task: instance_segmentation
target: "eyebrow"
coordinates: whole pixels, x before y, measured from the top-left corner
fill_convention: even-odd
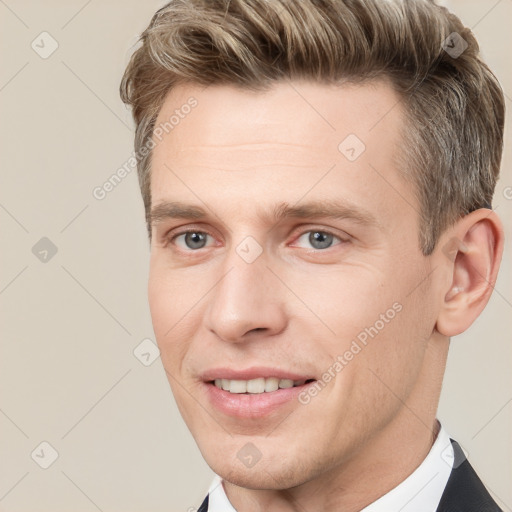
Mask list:
[[[383,227],[374,214],[363,208],[337,200],[323,200],[321,201],[312,201],[298,205],[291,205],[286,202],[278,203],[270,212],[259,212],[259,218],[275,223],[287,218],[327,218],[339,220],[348,219],[364,226]],[[206,210],[199,206],[176,201],[163,201],[153,207],[149,216],[150,225],[157,224],[163,220],[174,219],[201,220],[210,216]]]

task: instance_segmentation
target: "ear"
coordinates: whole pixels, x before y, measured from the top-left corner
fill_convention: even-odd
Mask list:
[[[448,337],[454,336],[463,332],[473,323],[485,307],[492,293],[497,277],[503,251],[504,236],[502,222],[494,211],[487,209],[478,209],[465,216],[443,234],[438,247],[439,255],[439,263],[445,268],[448,278],[442,290],[444,297],[439,313],[436,325],[436,329],[442,334]]]

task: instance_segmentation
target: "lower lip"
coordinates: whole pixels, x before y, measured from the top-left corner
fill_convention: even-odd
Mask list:
[[[243,394],[231,393],[221,389],[209,382],[205,382],[206,392],[211,403],[219,410],[227,415],[240,418],[256,418],[265,416],[275,411],[286,404],[293,401],[299,404],[298,395],[317,381],[303,384],[303,385],[280,389],[272,392],[266,392],[258,394]]]

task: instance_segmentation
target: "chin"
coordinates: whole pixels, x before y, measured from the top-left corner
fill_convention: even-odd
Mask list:
[[[293,472],[286,468],[278,469],[274,468],[270,470],[256,466],[250,469],[232,468],[226,468],[227,472],[217,472],[223,479],[239,487],[255,490],[275,490],[288,489],[296,486],[302,483]]]
[[[232,468],[225,474],[218,473],[223,479],[239,487],[255,490],[274,490],[280,488],[274,480],[269,475],[264,472],[258,472],[254,469],[250,470],[234,470]]]
[[[288,489],[302,484],[314,477],[308,473],[301,470],[301,465],[299,465],[291,459],[285,460],[281,457],[277,457],[277,460],[271,458],[266,460],[262,458],[253,467],[246,467],[235,457],[232,458],[226,457],[221,458],[207,459],[207,462],[211,469],[225,480],[239,487],[255,490],[275,490]]]

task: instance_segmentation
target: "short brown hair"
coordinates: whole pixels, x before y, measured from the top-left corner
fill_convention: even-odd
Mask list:
[[[490,206],[499,172],[503,144],[504,96],[497,79],[480,58],[478,43],[470,30],[453,14],[429,0],[173,0],[157,12],[141,36],[142,45],[133,53],[120,87],[122,100],[131,106],[136,125],[135,154],[152,139],[156,118],[168,92],[178,83],[211,84],[230,84],[253,90],[268,90],[277,80],[310,79],[323,83],[359,82],[387,77],[402,99],[406,119],[400,172],[413,181],[420,206],[420,248],[426,256],[432,252],[442,231],[462,216],[476,209]],[[151,208],[150,177],[151,151],[138,158],[138,172],[150,237],[149,213]]]

